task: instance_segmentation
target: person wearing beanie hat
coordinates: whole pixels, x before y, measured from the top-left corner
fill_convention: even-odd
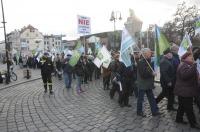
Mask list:
[[[193,108],[193,98],[197,96],[198,90],[198,78],[197,67],[196,63],[194,63],[191,53],[191,52],[187,51],[181,58],[181,62],[178,67],[177,72],[177,79],[174,90],[174,94],[178,96],[178,105],[179,103],[178,110],[176,116],[176,122],[178,123],[187,124],[187,122],[183,120],[183,116],[185,112],[189,122],[191,128],[194,128],[200,130],[200,125],[198,125],[196,120]]]
[[[192,54],[190,53],[192,52],[188,51],[186,53],[181,56],[181,61],[186,59],[186,58]]]
[[[177,111],[178,110],[173,107],[174,96],[173,93],[175,82],[175,70],[173,64],[171,60],[173,56],[170,50],[168,49],[163,52],[164,56],[161,61],[160,66],[160,75],[161,73],[160,81],[162,89],[162,92],[157,96],[156,101],[157,105],[164,97],[167,97],[168,101],[167,106],[167,110]]]

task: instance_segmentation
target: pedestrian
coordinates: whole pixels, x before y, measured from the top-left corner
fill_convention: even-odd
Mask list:
[[[121,84],[122,88],[119,91],[119,98],[118,102],[121,107],[128,106],[126,107],[131,107],[131,105],[129,103],[129,93],[131,92],[129,92],[131,88],[132,85],[130,84],[134,81],[135,81],[134,75],[133,73],[133,69],[132,65],[127,67],[126,66],[123,62],[120,62],[118,66],[116,74],[117,82],[121,82]]]
[[[89,80],[92,81],[93,79],[92,80],[93,76],[95,67],[95,64],[93,62],[93,56],[89,56],[91,57],[88,57],[89,71]]]
[[[115,82],[117,81],[112,81],[115,79],[116,80],[116,77],[117,69],[119,65],[120,64],[119,59],[120,54],[116,54],[114,55],[114,59],[115,60],[111,61],[111,78],[112,86],[110,92],[110,97],[112,100],[114,96],[116,91],[119,91],[119,84],[117,83]]]
[[[16,55],[14,55],[13,59],[15,63],[16,66],[18,64]]]
[[[64,73],[62,74],[64,74],[65,84],[65,88],[69,89],[70,87],[71,89],[72,77],[73,68],[69,63],[69,61],[71,57],[71,54],[67,54],[67,58],[64,59],[62,63],[62,65]]]
[[[111,71],[111,66],[109,63],[109,66],[107,68],[103,67],[102,66],[103,70],[103,89],[106,90],[110,90],[109,85],[110,87],[110,83]]]
[[[162,92],[157,96],[156,101],[157,105],[164,97],[168,97],[167,110],[176,111],[178,110],[173,107],[174,96],[173,92],[175,83],[175,71],[172,60],[173,55],[170,50],[171,49],[166,49],[163,53],[164,56],[161,61],[160,66],[160,76],[161,74],[160,81],[162,89]]]
[[[200,126],[198,125],[194,114],[193,105],[193,98],[197,96],[198,92],[198,81],[197,64],[195,63],[194,62],[191,52],[187,51],[181,58],[181,62],[178,67],[177,72],[177,80],[175,85],[174,94],[178,96],[178,105],[179,103],[178,110],[176,116],[176,122],[178,123],[187,124],[187,122],[183,120],[183,116],[185,112],[191,128],[195,128],[199,130],[200,130]]]
[[[57,78],[61,80],[62,78],[62,63],[63,65],[62,60],[60,57],[58,53],[57,52],[55,59],[54,60],[55,74],[56,75],[59,77]]]
[[[137,67],[138,72],[137,77],[137,85],[139,90],[138,92],[137,109],[137,115],[144,117],[146,117],[146,115],[142,112],[143,108],[144,94],[148,95],[147,96],[147,98],[150,104],[152,115],[153,116],[159,115],[163,114],[159,112],[158,109],[154,96],[152,89],[154,89],[154,78],[157,74],[151,70],[150,66],[149,65],[151,61],[151,52],[149,48],[144,48],[142,51],[142,56],[139,62],[138,63],[138,67]]]
[[[23,68],[27,68],[27,57],[26,56],[22,58],[23,64]]]
[[[80,93],[85,92],[85,88],[84,90],[81,86],[85,71],[84,73],[84,71],[85,69],[83,61],[84,57],[84,55],[82,55],[79,60],[75,66],[76,80],[76,84],[77,82],[76,87],[77,93]]]
[[[22,56],[20,56],[19,59],[19,65],[20,69],[23,69],[23,63]]]
[[[54,69],[52,60],[48,57],[48,53],[46,51],[40,61],[41,72],[44,88],[45,89],[44,93],[47,93],[47,84],[49,88],[49,93],[52,94],[53,94],[52,87],[52,79],[51,75],[53,71],[53,69]]]

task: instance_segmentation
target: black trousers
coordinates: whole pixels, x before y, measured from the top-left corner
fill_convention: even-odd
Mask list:
[[[52,90],[52,79],[51,74],[43,74],[42,77],[44,88],[47,89],[47,84],[49,86],[49,90]]]
[[[114,96],[116,91],[119,91],[119,85],[115,84],[112,84],[112,87],[110,91],[110,97],[112,100]]]
[[[165,96],[168,100],[167,108],[169,109],[173,108],[173,104],[174,98],[173,89],[175,88],[171,87],[165,86],[167,87],[162,87],[162,92],[157,96],[156,101],[157,105]]]
[[[129,93],[132,94],[133,94],[134,91],[135,96],[138,97],[138,89],[137,85],[135,81],[133,81],[132,80],[130,89]]]
[[[195,117],[193,109],[193,98],[191,97],[182,97],[178,96],[178,104],[179,104],[177,113],[176,117],[176,121],[183,121],[183,116],[185,111],[186,113],[186,115],[191,126],[197,123]]]
[[[132,78],[126,78],[121,81],[122,87],[122,91],[119,92],[119,101],[118,102],[122,104],[127,105],[129,104],[129,93],[131,86],[132,80],[133,82]]]

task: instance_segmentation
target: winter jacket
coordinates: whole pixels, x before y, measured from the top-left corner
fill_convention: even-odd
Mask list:
[[[197,86],[198,88],[198,83],[197,70],[195,64],[191,65],[185,61],[182,61],[178,67],[177,72],[177,79],[174,90],[174,94],[182,97],[193,97],[197,96],[198,91]]]

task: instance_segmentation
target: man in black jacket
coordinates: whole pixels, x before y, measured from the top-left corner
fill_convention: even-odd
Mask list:
[[[126,107],[131,107],[131,105],[129,103],[129,93],[131,86],[132,81],[134,81],[133,67],[132,66],[126,67],[124,63],[122,62],[120,62],[118,68],[117,67],[117,71],[116,75],[118,83],[120,81],[122,86],[122,90],[120,90],[119,95],[119,100],[118,102],[121,107],[128,106]]]
[[[162,89],[162,91],[158,96],[156,99],[156,103],[158,104],[164,97],[167,97],[168,99],[167,109],[170,110],[174,111],[178,110],[174,108],[173,105],[173,100],[174,98],[173,91],[175,83],[175,78],[176,80],[175,75],[176,77],[175,72],[175,71],[172,60],[173,55],[169,49],[168,49],[163,52],[164,56],[161,61],[160,66],[160,75],[161,73],[160,81]]]
[[[47,93],[47,83],[49,87],[49,93],[52,94],[53,94],[52,87],[52,82],[51,73],[52,73],[54,68],[53,67],[53,63],[49,57],[48,58],[48,53],[45,52],[43,56],[40,61],[41,71],[42,78],[44,85],[44,87],[45,91],[43,92]]]

